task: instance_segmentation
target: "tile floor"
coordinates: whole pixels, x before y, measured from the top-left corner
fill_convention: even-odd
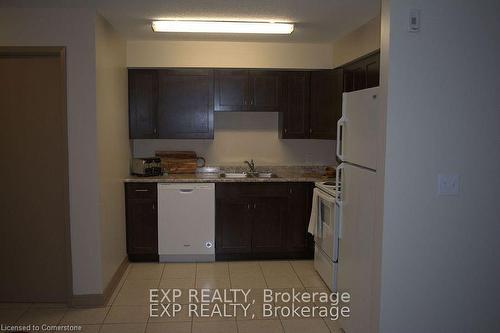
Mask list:
[[[181,333],[185,332],[224,333],[249,333],[253,332],[266,333],[282,332],[290,333],[307,331],[309,333],[338,332],[335,321],[321,317],[304,319],[286,318],[281,315],[264,319],[261,312],[262,296],[262,289],[267,288],[279,291],[287,291],[293,289],[304,291],[327,291],[326,287],[314,269],[312,261],[260,261],[234,262],[161,264],[157,263],[131,263],[106,307],[78,309],[55,304],[14,304],[0,303],[0,324],[21,324],[82,325],[82,332],[123,333]],[[249,311],[254,317],[244,316],[242,311],[237,311],[235,316],[228,318],[215,317],[211,318],[189,317],[187,309],[188,299],[187,292],[189,288],[203,288],[212,289],[235,288],[252,289],[250,298],[255,300]],[[177,303],[185,305],[175,317],[161,317],[155,318],[149,316],[149,288],[180,288],[183,292]],[[286,305],[283,301],[277,300],[274,305]],[[211,309],[216,305],[212,304]]]

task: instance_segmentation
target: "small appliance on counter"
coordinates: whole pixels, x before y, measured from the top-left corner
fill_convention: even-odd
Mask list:
[[[151,176],[158,176],[162,175],[161,159],[158,157],[149,157],[147,158],[133,158],[131,164],[131,172],[133,175],[146,177]]]

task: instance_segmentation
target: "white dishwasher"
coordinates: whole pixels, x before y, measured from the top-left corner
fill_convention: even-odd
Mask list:
[[[215,183],[172,183],[166,184],[158,183],[158,238],[159,258],[160,262],[182,262],[215,261]]]

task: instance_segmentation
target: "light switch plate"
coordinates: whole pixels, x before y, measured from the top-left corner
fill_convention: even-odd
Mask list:
[[[460,178],[458,174],[439,174],[438,177],[438,195],[457,195],[459,194],[460,186]]]

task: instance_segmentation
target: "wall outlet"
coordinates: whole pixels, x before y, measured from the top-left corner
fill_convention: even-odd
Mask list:
[[[438,195],[458,195],[459,193],[459,182],[460,178],[458,174],[439,174],[438,177]]]

